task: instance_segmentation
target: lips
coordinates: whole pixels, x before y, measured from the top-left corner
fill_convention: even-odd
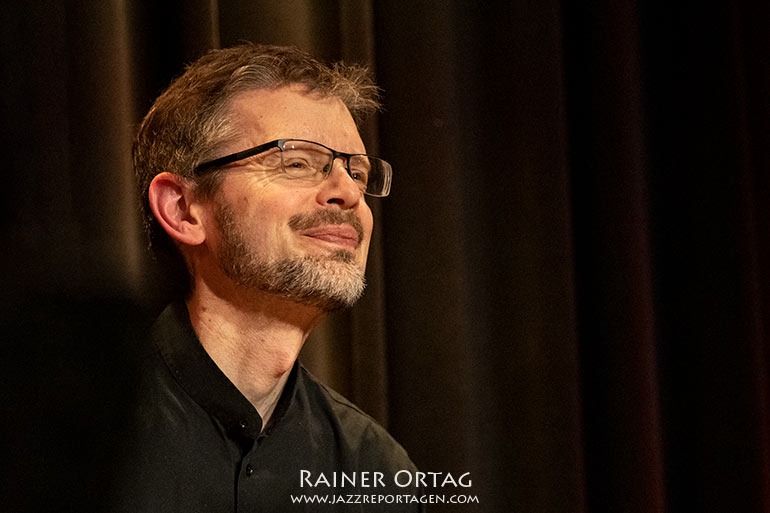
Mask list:
[[[312,238],[354,249],[358,247],[359,243],[359,234],[355,228],[348,224],[335,224],[333,225],[323,225],[303,231],[302,235]]]

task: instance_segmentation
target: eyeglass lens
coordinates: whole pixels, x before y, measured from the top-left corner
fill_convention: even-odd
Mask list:
[[[284,143],[283,149],[280,153],[284,172],[294,178],[318,180],[322,180],[332,168],[334,158],[334,154],[325,147],[315,143],[303,141],[289,140]],[[388,194],[390,179],[390,165],[378,158],[364,155],[352,155],[345,163],[350,176],[357,184],[361,191],[374,196],[383,196]],[[266,158],[274,161],[276,155],[270,154]]]

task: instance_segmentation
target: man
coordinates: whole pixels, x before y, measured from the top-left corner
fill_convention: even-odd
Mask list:
[[[417,511],[414,466],[400,446],[380,426],[345,399],[318,382],[296,361],[306,336],[327,312],[353,305],[364,289],[364,272],[374,219],[365,197],[388,195],[392,169],[386,161],[367,155],[354,119],[378,108],[377,90],[363,69],[340,65],[329,69],[299,50],[249,44],[211,52],[193,64],[158,98],[141,125],[134,147],[134,162],[153,246],[173,251],[182,258],[189,277],[187,297],[169,306],[155,323],[151,337],[152,346],[142,358],[136,422],[127,438],[126,459],[117,479],[116,509],[127,511],[314,511],[325,508],[309,500],[333,501],[337,511]]]

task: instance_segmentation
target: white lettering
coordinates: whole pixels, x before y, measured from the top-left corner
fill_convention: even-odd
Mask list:
[[[394,482],[397,486],[401,487],[405,487],[410,485],[412,481],[412,477],[411,473],[407,470],[399,470],[394,476]],[[402,484],[399,479],[399,476],[403,474],[404,474],[408,477],[406,482]]]
[[[441,488],[445,486],[449,483],[451,483],[451,485],[456,487],[457,485],[451,473],[447,473],[447,474],[441,484]]]
[[[346,484],[346,482],[352,486],[355,486],[355,479],[356,475],[357,474],[353,473],[352,477],[347,474],[348,473],[342,472],[341,479],[341,485],[343,488]],[[335,487],[336,485],[336,478],[335,480]],[[335,474],[335,479],[336,477],[336,472]]]
[[[457,476],[451,473],[433,472],[425,472],[417,471],[412,473],[408,470],[400,470],[394,476],[394,483],[399,487],[403,488],[411,485],[417,487],[429,488],[460,487],[468,488],[472,486],[472,482],[469,471]],[[385,485],[379,481],[375,481],[382,486]]]
[[[377,487],[385,487],[384,476],[383,472],[373,472],[367,471],[347,473],[343,471],[326,474],[322,472],[315,475],[310,471],[304,469],[300,471],[300,487],[318,487],[323,486],[332,488],[345,487],[360,487],[364,488]]]

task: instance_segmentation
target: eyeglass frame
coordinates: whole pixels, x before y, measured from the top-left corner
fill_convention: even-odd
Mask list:
[[[385,194],[373,194],[368,192],[364,189],[362,193],[374,197],[386,197],[390,192],[392,177],[392,167],[390,163],[379,157],[374,155],[357,153],[346,153],[335,150],[315,141],[292,138],[283,138],[275,140],[244,150],[201,163],[193,169],[193,175],[198,176],[215,170],[225,165],[257,155],[273,148],[278,148],[283,153],[285,143],[289,141],[296,141],[314,144],[322,147],[332,153],[331,166],[337,158],[343,158],[345,163],[345,170],[352,179],[349,160],[353,157],[360,157],[373,158],[386,164],[389,172],[384,186]],[[283,156],[281,168],[284,173],[283,164]]]

